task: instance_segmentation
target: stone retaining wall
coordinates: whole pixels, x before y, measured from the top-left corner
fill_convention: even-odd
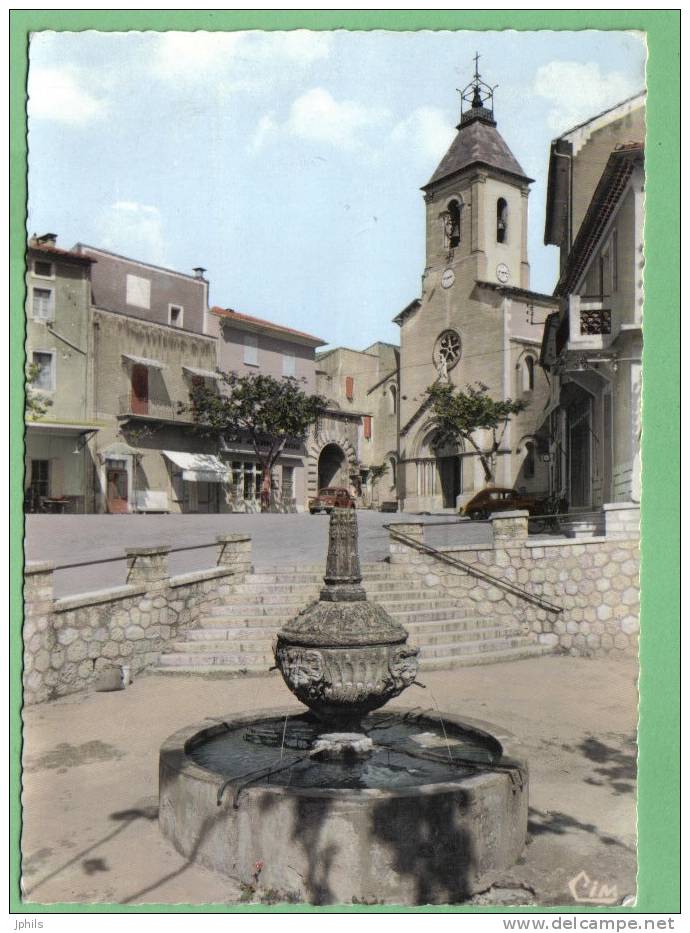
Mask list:
[[[172,577],[168,575],[168,547],[127,549],[128,572],[127,585],[55,600],[53,596],[53,564],[41,562],[27,563],[25,571],[23,644],[24,648],[24,703],[31,704],[81,690],[92,684],[105,669],[118,665],[127,665],[133,674],[154,663],[163,649],[187,629],[194,626],[197,619],[223,600],[251,569],[251,537],[244,535],[225,535],[218,538],[217,567]]]
[[[540,643],[582,656],[620,656],[636,654],[639,628],[639,534],[634,534],[630,525],[625,536],[621,527],[615,537],[569,538],[528,540],[526,511],[492,515],[494,545],[436,548],[440,553],[468,564],[469,570],[457,568],[396,538],[395,529],[422,544],[424,540],[424,524],[399,523],[391,525],[390,561],[422,576],[425,586],[450,591],[465,608],[466,616],[494,617],[499,622],[509,617],[514,619]],[[525,591],[563,609],[560,613],[543,608],[503,588],[503,582],[516,584]],[[471,575],[472,568],[494,577],[496,582]]]

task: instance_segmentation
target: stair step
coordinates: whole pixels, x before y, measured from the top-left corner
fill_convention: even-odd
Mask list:
[[[150,673],[169,675],[177,675],[198,676],[211,675],[219,677],[237,677],[245,675],[262,676],[280,676],[278,672],[270,672],[265,665],[247,664],[241,667],[233,665],[224,665],[218,664],[208,665],[194,664],[164,665],[160,664],[150,669]]]
[[[420,670],[452,669],[459,667],[471,666],[520,660],[552,653],[552,649],[547,646],[533,644],[529,644],[520,647],[475,654],[461,656],[422,658],[420,662]]]
[[[233,592],[243,594],[262,595],[268,593],[274,593],[307,594],[318,593],[321,587],[313,582],[308,582],[304,583],[298,582],[257,582],[248,578],[244,583],[238,584],[234,587]]]
[[[272,653],[264,651],[256,651],[243,653],[235,651],[226,651],[222,653],[206,652],[178,652],[160,655],[158,665],[164,667],[177,667],[183,665],[193,666],[197,664],[203,666],[214,666],[220,664],[232,667],[242,668],[252,666],[257,669],[262,668],[266,670],[275,664]]]
[[[267,626],[257,625],[219,626],[215,625],[189,631],[185,633],[187,641],[211,642],[250,639],[273,639],[280,626],[272,625]]]
[[[512,637],[504,636],[475,640],[470,640],[420,645],[420,659],[439,657],[449,658],[459,655],[465,656],[520,648],[525,646],[530,647],[533,643],[524,636],[516,635]]]

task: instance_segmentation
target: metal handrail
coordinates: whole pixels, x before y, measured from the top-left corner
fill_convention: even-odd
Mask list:
[[[502,578],[496,577],[474,565],[453,557],[433,547],[394,529],[393,525],[383,525],[385,529],[404,543],[432,556],[444,563],[460,568],[470,575],[503,589],[520,598],[537,605],[541,608],[554,613],[562,613],[563,609],[509,581]]]
[[[92,560],[55,565],[55,570],[69,569],[100,564],[127,561],[127,554],[122,554],[121,556],[104,558],[96,560]],[[209,548],[218,546],[218,542],[214,541],[209,543],[175,547],[170,547],[168,553],[174,553]]]

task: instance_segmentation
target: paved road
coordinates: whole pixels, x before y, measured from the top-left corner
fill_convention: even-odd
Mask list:
[[[256,568],[323,562],[326,553],[328,519],[327,515],[213,514],[204,515],[28,515],[26,525],[26,555],[28,560],[51,560],[57,565],[110,558],[122,558],[113,562],[55,571],[55,591],[58,597],[125,583],[126,568],[123,553],[125,547],[164,544],[179,547],[208,544],[208,548],[170,554],[170,567],[172,574],[209,567],[215,564],[215,536],[220,533],[247,532],[253,537],[253,562]],[[358,513],[361,559],[366,562],[381,560],[388,555],[388,534],[382,525],[399,521],[450,522],[449,526],[428,529],[429,543],[438,546],[454,543],[485,543],[491,539],[491,531],[487,524],[458,521],[452,516],[424,516],[381,513],[363,510]]]

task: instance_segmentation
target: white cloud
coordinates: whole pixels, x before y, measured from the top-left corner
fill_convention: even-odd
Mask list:
[[[305,67],[328,56],[332,40],[329,34],[297,30],[289,32],[165,32],[155,37],[151,69],[156,76],[164,80],[184,80],[189,83],[203,81],[213,75],[229,78],[246,75],[245,85],[253,87],[271,83],[284,72],[284,68]]]
[[[73,67],[49,68],[31,67],[29,71],[28,84],[28,112],[30,119],[41,119],[76,125],[83,125],[106,116],[107,108],[104,100],[97,97],[85,87],[86,79],[83,73]]]
[[[99,218],[99,243],[104,248],[156,264],[165,264],[166,250],[160,211],[157,207],[132,201],[118,201],[109,206]]]
[[[456,133],[453,123],[443,111],[437,108],[429,107],[421,107],[411,112],[409,116],[394,127],[391,133],[391,138],[394,143],[404,145],[408,147],[406,151],[408,155],[417,153],[425,159],[439,159],[443,156],[450,145]]]
[[[267,144],[269,140],[279,129],[272,113],[263,115],[260,119],[255,132],[250,143],[249,149],[252,153],[260,150]]]
[[[620,72],[602,73],[599,64],[557,60],[542,66],[537,70],[534,82],[534,92],[552,103],[553,108],[548,115],[549,126],[555,132],[560,133],[631,96],[641,89],[641,84],[637,84],[631,77]]]
[[[350,148],[360,148],[365,145],[361,132],[388,119],[388,111],[368,107],[355,101],[347,100],[338,101],[324,88],[313,88],[294,100],[291,106],[288,119],[282,124],[276,122],[271,113],[262,117],[256,129],[251,148],[256,152],[271,139],[283,134],[309,141]]]

